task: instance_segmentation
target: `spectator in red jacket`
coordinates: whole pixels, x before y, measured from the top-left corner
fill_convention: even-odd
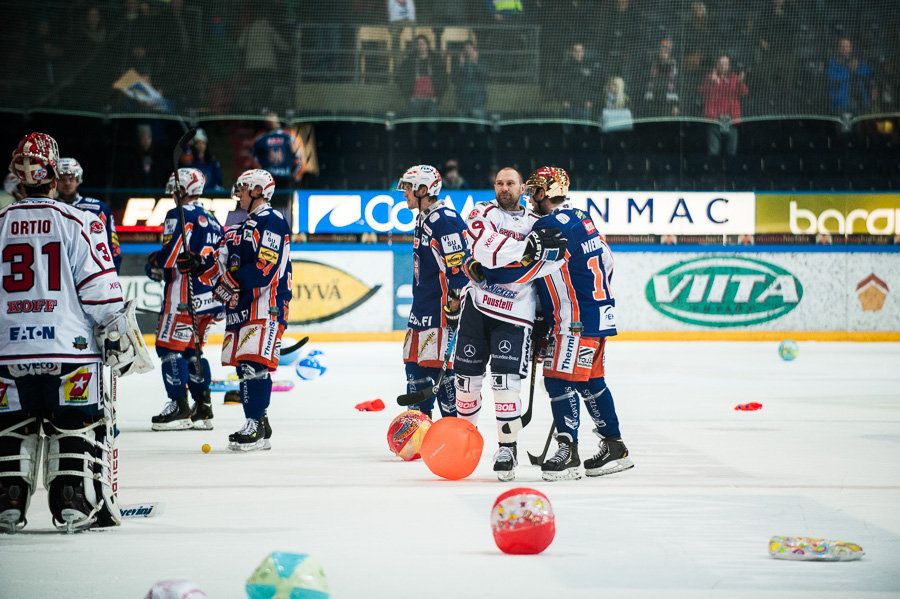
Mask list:
[[[703,117],[710,119],[714,119],[720,122],[709,125],[707,140],[710,155],[720,155],[724,141],[726,154],[733,156],[737,153],[738,131],[735,126],[740,122],[741,114],[740,99],[748,95],[748,88],[744,82],[745,73],[736,74],[731,71],[729,56],[721,56],[717,61],[715,69],[707,75],[706,81],[702,84],[700,90],[704,100]]]

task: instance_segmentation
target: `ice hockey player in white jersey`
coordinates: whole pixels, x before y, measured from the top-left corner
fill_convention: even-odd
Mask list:
[[[559,231],[531,232],[538,217],[530,210],[521,205],[520,200],[524,186],[520,173],[511,167],[498,171],[495,184],[495,200],[477,205],[467,217],[467,240],[471,255],[469,263],[481,265],[467,271],[472,281],[464,291],[454,359],[457,409],[458,416],[476,424],[482,403],[481,390],[489,361],[499,439],[499,448],[494,458],[494,470],[501,481],[514,480],[517,461],[516,439],[521,426],[521,380],[527,376],[531,349],[530,334],[535,312],[535,294],[531,282],[499,285],[487,284],[478,270],[525,264],[540,268],[542,262],[559,258],[566,242],[559,239]],[[510,433],[503,432],[503,424],[509,424]]]
[[[58,148],[51,136],[33,132],[22,139],[14,151],[10,169],[24,184],[28,197],[0,211],[0,250],[4,298],[0,319],[0,531],[14,532],[25,526],[30,497],[36,489],[39,464],[43,462],[45,484],[54,525],[70,532],[93,527],[115,526],[121,522],[116,497],[116,472],[114,426],[114,408],[104,396],[102,366],[104,362],[119,376],[152,370],[152,363],[134,317],[133,304],[124,304],[109,248],[105,225],[95,216],[54,199],[58,183]]]

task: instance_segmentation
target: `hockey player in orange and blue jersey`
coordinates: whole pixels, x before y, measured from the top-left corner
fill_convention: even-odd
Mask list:
[[[200,170],[192,168],[180,168],[178,172],[180,188],[185,195],[181,201],[184,214],[187,243],[182,242],[179,211],[177,206],[167,213],[164,224],[162,249],[150,253],[144,270],[151,279],[164,282],[164,297],[156,337],[156,351],[161,360],[161,366],[168,402],[161,413],[152,417],[151,429],[157,431],[195,429],[211,430],[213,414],[210,391],[211,380],[209,364],[205,357],[198,366],[194,337],[193,320],[188,308],[188,279],[176,269],[177,256],[186,248],[203,256],[212,254],[218,246],[224,232],[216,218],[197,201],[204,190],[205,177]],[[195,278],[191,282],[201,348],[208,335],[208,328],[223,311],[223,307],[212,294],[212,287]],[[166,189],[167,194],[175,193],[175,182],[173,173]],[[188,390],[195,402],[193,408],[189,408],[187,398]]]
[[[281,214],[269,205],[276,187],[272,175],[265,170],[253,169],[245,172],[237,179],[232,194],[249,216],[242,222],[228,228],[215,253],[205,258],[194,252],[182,253],[177,260],[179,270],[192,273],[213,288],[213,295],[225,306],[226,330],[222,348],[222,364],[236,367],[241,380],[240,387],[246,421],[242,428],[229,436],[229,448],[235,451],[247,451],[272,448],[269,441],[272,433],[266,411],[269,405],[272,387],[270,372],[276,370],[279,360],[282,334],[287,324],[291,291],[290,226]]]
[[[570,178],[562,168],[543,167],[531,175],[526,183],[526,191],[535,212],[541,217],[534,226],[534,230],[561,230],[561,238],[568,240],[564,261],[503,269],[483,270],[486,280],[502,283],[536,280],[545,324],[542,331],[536,326],[536,340],[550,334],[544,365],[545,388],[550,396],[559,450],[541,466],[543,478],[550,481],[580,478],[577,439],[580,415],[579,394],[583,400],[600,438],[600,453],[584,461],[587,476],[600,476],[634,467],[622,440],[613,399],[605,380],[605,338],[616,335],[615,302],[611,287],[613,257],[609,247],[586,213],[571,206],[566,200]]]
[[[461,290],[469,283],[461,268],[466,252],[465,223],[450,204],[439,198],[442,185],[440,173],[430,165],[418,165],[407,170],[398,182],[398,190],[403,191],[410,210],[418,210],[414,242],[413,302],[408,322],[403,351],[407,381],[407,392],[412,393],[432,385],[438,379],[451,332],[459,322]],[[436,397],[441,416],[457,416],[453,371],[448,369]],[[435,398],[432,397],[411,407],[431,416]]]

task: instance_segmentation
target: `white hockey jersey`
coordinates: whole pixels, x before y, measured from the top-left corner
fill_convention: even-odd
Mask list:
[[[101,354],[93,334],[94,325],[125,308],[104,224],[93,214],[54,200],[43,198],[28,198],[0,210],[0,253],[3,294],[0,312],[0,364],[28,364],[42,362],[87,363],[101,361]]]
[[[477,204],[467,217],[468,245],[472,258],[480,263],[484,269],[502,268],[511,265],[519,266],[527,244],[525,238],[539,218],[534,212],[524,207],[516,212],[508,212],[500,208],[496,200]],[[532,326],[535,314],[535,292],[531,279],[541,276],[532,274],[527,282],[517,283],[492,284],[485,281],[469,283],[465,290],[465,301],[473,301],[477,309],[488,316],[517,325]],[[544,263],[538,262],[532,266],[539,270]]]

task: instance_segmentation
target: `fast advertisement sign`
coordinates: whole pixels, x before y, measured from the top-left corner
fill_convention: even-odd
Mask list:
[[[756,196],[756,233],[823,234],[848,234],[893,235],[900,233],[900,194],[760,194]]]

